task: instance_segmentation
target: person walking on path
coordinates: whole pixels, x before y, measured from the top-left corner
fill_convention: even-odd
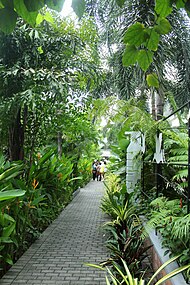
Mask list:
[[[97,174],[97,168],[96,161],[94,161],[92,165],[92,169],[93,181],[95,181]]]
[[[102,161],[100,164],[100,173],[99,180],[100,182],[103,178],[104,180],[104,164]]]

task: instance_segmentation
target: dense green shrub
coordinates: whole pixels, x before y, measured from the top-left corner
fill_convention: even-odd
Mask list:
[[[74,172],[72,158],[68,158],[64,155],[59,158],[53,149],[39,152],[34,156],[31,164],[20,162],[7,162],[1,154],[0,159],[0,251],[1,269],[3,273],[7,268],[8,264],[11,265],[27,248],[39,235],[55,218],[65,206],[72,198],[72,192],[87,183],[91,177],[91,162],[85,158],[81,158],[78,164],[77,173]],[[78,172],[81,176],[76,176]]]

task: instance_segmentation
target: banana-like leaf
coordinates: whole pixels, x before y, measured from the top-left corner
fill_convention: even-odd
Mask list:
[[[8,169],[1,174],[0,175],[0,181],[4,181],[2,180],[6,181],[17,176],[21,173],[21,170],[23,166],[21,165],[18,165],[14,166]]]
[[[8,200],[14,198],[22,196],[26,193],[25,192],[24,190],[17,189],[19,190],[14,189],[16,190],[12,190],[0,192],[0,201]]]

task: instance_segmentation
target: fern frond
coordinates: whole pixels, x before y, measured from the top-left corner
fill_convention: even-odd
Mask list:
[[[178,217],[174,224],[173,228],[172,229],[172,236],[177,239],[181,239],[187,242],[187,240],[190,240],[190,214],[189,214],[182,217]]]

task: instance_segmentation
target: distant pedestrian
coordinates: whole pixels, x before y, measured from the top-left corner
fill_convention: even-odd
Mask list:
[[[97,174],[97,166],[95,160],[92,165],[92,172],[93,180],[95,181]]]
[[[104,180],[104,164],[102,161],[100,164],[100,173],[99,180],[100,182],[103,178]]]
[[[107,170],[107,164],[105,160],[104,162],[104,173],[103,177],[105,178],[105,177]]]
[[[100,170],[101,164],[102,163],[98,162],[96,167],[97,171],[96,176],[98,182],[100,178]],[[100,181],[101,181],[101,180],[100,179]]]

